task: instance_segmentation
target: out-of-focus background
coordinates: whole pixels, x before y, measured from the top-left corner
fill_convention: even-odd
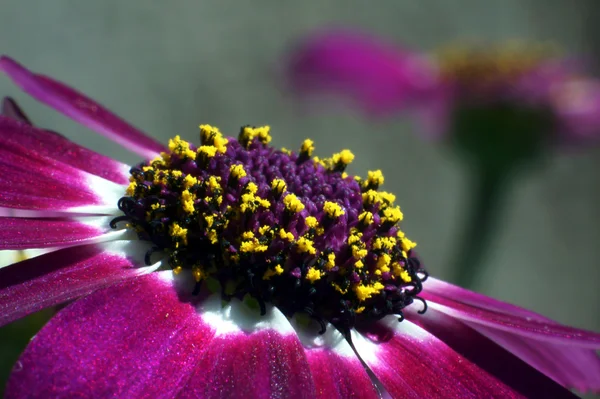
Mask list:
[[[100,2],[65,0],[2,0],[0,7],[0,50],[31,68],[64,81],[88,94],[161,141],[177,134],[195,141],[200,123],[212,123],[233,136],[243,124],[271,124],[275,145],[297,149],[306,136],[316,140],[316,155],[326,156],[343,148],[351,148],[357,156],[348,172],[362,174],[368,169],[382,169],[386,178],[384,189],[395,193],[405,214],[404,230],[419,244],[419,252],[432,274],[443,279],[451,274],[449,269],[470,190],[463,165],[441,146],[420,140],[406,117],[399,116],[381,121],[368,120],[354,110],[335,107],[329,112],[305,112],[281,83],[281,60],[296,39],[325,26],[357,27],[424,52],[460,39],[506,40],[515,39],[556,41],[566,52],[588,54],[591,60],[600,59],[599,0],[420,0],[382,0],[375,2],[342,0],[300,1],[181,1],[177,2],[105,0]],[[487,270],[475,287],[483,293],[536,310],[558,321],[600,331],[600,179],[600,148],[591,148],[555,153],[549,164],[522,176],[510,200],[489,257]],[[61,132],[69,138],[124,161],[136,162],[137,158],[28,97],[0,75],[0,94],[15,96],[36,124]],[[0,349],[6,359],[18,353],[18,344],[3,336]]]

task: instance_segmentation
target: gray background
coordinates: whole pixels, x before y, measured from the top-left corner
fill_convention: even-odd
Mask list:
[[[570,52],[599,51],[597,20],[600,1],[552,0],[477,0],[283,1],[152,1],[0,0],[0,51],[15,58],[31,68],[64,81],[88,94],[161,141],[176,134],[196,141],[199,123],[211,123],[234,135],[243,124],[271,124],[276,145],[296,149],[307,135],[317,141],[317,155],[324,156],[343,148],[351,148],[358,155],[349,172],[363,174],[366,169],[382,169],[386,177],[385,189],[396,193],[405,215],[405,231],[419,243],[419,250],[430,271],[440,278],[446,277],[470,191],[462,164],[440,146],[424,142],[403,116],[377,122],[367,120],[353,110],[333,108],[329,112],[305,113],[280,84],[280,60],[294,40],[316,28],[333,25],[364,28],[425,52],[443,44],[448,40],[477,38],[492,41],[516,38],[554,40]],[[600,331],[600,266],[600,180],[600,149],[589,147],[579,151],[557,152],[549,164],[522,176],[511,198],[488,263],[489,268],[477,286],[479,291],[532,309],[562,322]],[[0,76],[0,93],[16,96],[36,123],[64,133],[69,138],[124,161],[136,162],[136,157],[25,96],[4,77]]]

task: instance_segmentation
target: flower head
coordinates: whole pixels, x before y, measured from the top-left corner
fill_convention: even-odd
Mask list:
[[[545,133],[567,142],[580,142],[600,138],[600,86],[598,79],[586,76],[580,62],[560,56],[552,46],[541,44],[508,43],[500,46],[450,46],[432,54],[422,54],[399,48],[364,34],[346,31],[319,33],[305,41],[291,57],[288,71],[292,84],[301,93],[326,90],[343,91],[370,113],[381,114],[407,109],[413,111],[424,124],[426,133],[442,136],[453,132],[452,124],[457,112],[467,107],[498,105],[534,109],[545,113],[551,124]]]
[[[225,137],[217,128],[202,124],[198,146],[175,136],[166,147],[158,144],[92,100],[54,80],[34,74],[8,58],[0,58],[0,68],[29,93],[67,115],[127,145],[147,159],[131,168],[65,140],[61,135],[0,115],[0,178],[3,184],[0,196],[0,249],[57,248],[51,252],[0,269],[0,324],[4,324],[42,308],[73,300],[35,336],[15,366],[7,387],[7,398],[29,397],[33,390],[39,397],[246,397],[269,398],[355,397],[375,398],[385,391],[392,397],[484,397],[571,396],[563,386],[598,390],[600,365],[594,351],[600,347],[600,335],[557,324],[536,314],[428,277],[415,256],[414,245],[397,227],[403,216],[392,194],[379,191],[384,175],[374,170],[363,180],[344,175],[344,169],[354,156],[345,150],[324,161],[311,158],[315,143],[306,140],[297,154],[272,149],[269,127],[243,127],[237,138]]]

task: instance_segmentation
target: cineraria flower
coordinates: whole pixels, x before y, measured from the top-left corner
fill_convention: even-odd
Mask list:
[[[452,270],[456,272],[455,282],[468,287],[475,280],[487,250],[506,195],[519,172],[545,156],[549,147],[558,143],[570,145],[587,143],[600,138],[600,80],[584,75],[580,62],[560,57],[548,45],[507,44],[503,46],[451,47],[430,55],[403,50],[364,34],[339,31],[321,33],[307,39],[290,58],[288,69],[290,81],[298,92],[304,94],[327,91],[344,93],[372,115],[378,116],[406,110],[416,117],[424,134],[442,140],[465,160],[472,176],[469,188],[473,198],[462,239]]]
[[[272,148],[269,127],[242,127],[237,139],[223,136],[217,128],[201,124],[199,146],[175,136],[165,148],[97,103],[54,79],[32,73],[7,57],[0,58],[0,69],[35,98],[134,151],[145,159],[133,168],[84,148],[59,135],[12,118],[0,116],[0,150],[1,208],[13,215],[1,218],[0,249],[55,248],[60,249],[0,269],[0,324],[5,324],[48,306],[69,302],[32,340],[14,368],[7,385],[6,398],[38,397],[275,398],[376,398],[386,394],[394,398],[523,397],[574,397],[564,386],[588,391],[600,389],[600,364],[595,352],[600,346],[600,335],[561,325],[529,311],[454,286],[428,276],[398,223],[404,218],[392,194],[378,190],[384,179],[380,171],[370,171],[364,180],[343,172],[354,156],[346,149],[326,159],[313,158],[314,142],[306,139],[297,153]]]

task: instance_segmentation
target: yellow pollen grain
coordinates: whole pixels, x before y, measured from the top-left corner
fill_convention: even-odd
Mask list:
[[[397,223],[403,219],[403,214],[400,209],[400,208],[396,206],[396,207],[387,208],[383,210],[383,221],[393,224]]]
[[[265,235],[271,228],[272,227],[268,225],[264,225],[260,227],[259,227],[258,231],[260,235]]]
[[[318,227],[318,222],[316,218],[312,216],[308,216],[305,220],[306,226],[309,228],[314,228]]]
[[[366,212],[362,212],[358,217],[358,221],[364,225],[368,226],[369,225],[373,223],[373,215],[371,212],[365,211]]]
[[[212,146],[203,145],[198,148],[197,153],[202,156],[206,158],[211,158],[215,156],[217,152],[217,148],[216,147],[211,145]]]
[[[208,215],[204,216],[204,218],[206,223],[206,227],[208,228],[211,228],[213,226],[214,222],[214,216],[212,215]]]
[[[417,246],[417,243],[416,243],[405,237],[402,240],[401,244],[402,248],[403,251],[407,251],[411,250]]]
[[[339,153],[337,153],[332,156],[332,160],[334,164],[338,164],[347,165],[351,163],[354,159],[355,157],[353,153],[349,150],[348,149],[344,149]]]
[[[290,232],[286,232],[285,229],[281,228],[279,231],[279,237],[284,240],[291,242],[294,240],[294,235]]]
[[[355,293],[359,301],[364,301],[370,298],[375,294],[380,293],[384,288],[383,284],[379,282],[375,282],[374,284],[366,285],[360,284],[353,287]]]
[[[266,270],[263,276],[263,280],[268,280],[272,277],[276,275],[281,275],[283,272],[284,271],[280,264],[276,265],[274,269],[270,269],[270,268]]]
[[[137,182],[133,181],[131,181],[126,190],[126,195],[130,196],[134,196],[137,185]]]
[[[324,266],[325,268],[325,270],[329,271],[335,267],[335,260],[336,258],[334,253],[332,252],[327,255],[327,260]]]
[[[309,157],[311,156],[315,148],[314,143],[314,141],[310,139],[305,139],[301,146],[300,150],[301,154]]]
[[[356,261],[354,265],[355,265],[356,268],[360,269],[364,267],[364,263],[360,260],[359,260],[357,261]]]
[[[182,208],[187,214],[191,214],[195,212],[194,204],[195,196],[188,191],[189,190],[183,190],[181,196]]]
[[[221,188],[220,183],[220,177],[216,176],[210,176],[208,180],[208,187],[213,191],[217,190]]]
[[[197,184],[198,184],[198,179],[188,174],[184,179],[183,182],[184,188],[188,189],[193,186]]]
[[[196,153],[190,149],[190,144],[186,141],[181,139],[179,135],[174,138],[169,140],[168,146],[170,151],[183,158],[187,157],[193,160],[197,159],[196,158]]]
[[[299,253],[308,253],[312,255],[316,254],[316,249],[315,249],[313,241],[304,237],[302,237],[296,242],[297,248]]]
[[[375,171],[368,171],[367,183],[369,187],[378,187],[384,183],[384,177],[380,169]]]
[[[251,182],[247,184],[246,189],[249,193],[254,194],[258,191],[258,187],[257,186],[254,182]]]
[[[282,179],[273,179],[272,183],[271,181],[271,186],[272,190],[278,194],[281,194],[287,190],[287,186],[286,182]]]
[[[174,275],[176,275],[180,274],[183,269],[181,266],[178,266],[174,267],[172,271]]]
[[[305,278],[312,283],[313,283],[321,278],[323,274],[322,272],[312,267],[307,270],[307,273]]]
[[[364,312],[365,308],[366,307],[362,306],[358,308],[355,311],[355,313],[360,314],[363,312]]]
[[[199,266],[194,266],[192,269],[192,273],[197,283],[204,279],[208,276]]]
[[[379,271],[383,272],[387,272],[391,271],[389,266],[391,262],[391,256],[385,253],[380,255],[377,261],[376,266]]]
[[[251,231],[247,231],[242,234],[242,238],[243,240],[247,240],[255,238],[255,236],[253,232]]]
[[[287,210],[294,213],[298,213],[302,211],[305,207],[303,203],[297,197],[295,194],[290,193],[284,197],[283,202]]]
[[[326,215],[333,219],[336,219],[345,214],[345,213],[342,207],[338,204],[333,202],[327,201],[325,201],[323,208],[324,211]]]
[[[230,169],[230,173],[232,177],[238,180],[246,176],[247,176],[247,174],[242,164],[236,164],[235,165],[231,165]]]
[[[174,222],[170,227],[170,235],[175,238],[180,238],[185,246],[186,244],[187,246],[187,237],[188,229],[184,228],[181,227],[178,223]]]

